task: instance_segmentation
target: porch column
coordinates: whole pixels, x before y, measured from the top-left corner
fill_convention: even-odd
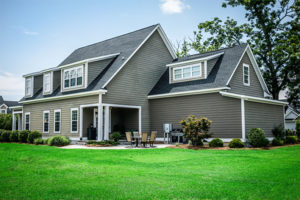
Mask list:
[[[105,115],[104,120],[104,124],[105,122],[104,127],[104,140],[109,140],[109,123],[110,119],[109,121],[110,117],[109,115],[110,113],[110,108],[109,106],[105,106],[104,117]]]
[[[245,122],[245,109],[244,98],[241,98],[241,113],[242,129],[242,139],[244,143],[246,141],[246,137]]]
[[[18,129],[19,131],[22,130],[22,114],[18,114]]]
[[[14,112],[13,111],[12,117],[13,115],[12,124],[12,129],[13,131],[16,130],[16,116]]]
[[[98,131],[97,129],[98,133],[97,140],[100,141],[104,140],[103,139],[103,111],[102,98],[102,94],[99,94],[99,98],[98,113]]]

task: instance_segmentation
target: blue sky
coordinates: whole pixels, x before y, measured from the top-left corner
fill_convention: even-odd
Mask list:
[[[2,95],[8,100],[18,100],[24,95],[24,82],[22,75],[28,73],[56,66],[74,50],[77,48],[154,24],[160,23],[172,43],[176,43],[184,38],[192,37],[193,33],[199,23],[217,17],[224,19],[229,16],[235,19],[239,22],[245,22],[244,11],[242,8],[221,8],[222,0],[103,0],[4,0],[0,0],[0,95]]]

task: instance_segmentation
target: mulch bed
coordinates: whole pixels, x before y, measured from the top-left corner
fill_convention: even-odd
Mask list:
[[[202,146],[197,147],[191,146],[190,146],[187,144],[181,144],[177,146],[176,145],[170,146],[167,148],[181,149],[185,149],[202,150],[208,149],[219,150],[246,150],[244,149],[251,150],[266,150],[275,149],[283,147],[291,146],[300,145],[300,144],[293,144],[278,146],[270,146],[259,148],[251,148],[247,147],[241,148],[229,148],[228,146],[220,147],[210,147],[206,144]]]

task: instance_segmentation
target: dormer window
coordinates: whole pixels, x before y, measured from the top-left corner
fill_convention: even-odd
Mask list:
[[[44,94],[47,93],[51,93],[52,87],[52,74],[50,71],[49,73],[45,73],[43,77],[43,90]]]
[[[243,64],[243,84],[247,86],[250,86],[250,78],[249,65],[245,64]]]
[[[82,86],[83,72],[83,66],[78,66],[80,67],[76,67],[64,70],[64,88],[71,88],[75,87]]]
[[[199,64],[195,65],[191,65],[182,67],[179,67],[173,68],[173,76],[174,81],[179,80],[194,78],[202,76],[201,75],[201,65]]]
[[[32,96],[33,84],[33,77],[27,77],[25,80],[25,96]]]

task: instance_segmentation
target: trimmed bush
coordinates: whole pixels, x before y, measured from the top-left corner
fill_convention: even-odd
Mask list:
[[[298,140],[298,137],[296,136],[287,136],[285,142],[287,144],[296,144]]]
[[[48,146],[48,142],[50,138],[45,139],[43,140],[45,145],[46,143]]]
[[[111,138],[116,142],[118,142],[121,137],[121,136],[120,132],[112,132],[111,134]]]
[[[300,136],[300,118],[299,118],[296,120],[295,131],[298,138],[299,140]]]
[[[48,139],[48,145],[53,146],[64,146],[70,144],[70,141],[67,137],[63,136],[54,136]]]
[[[14,131],[12,131],[10,135],[10,141],[13,142],[18,142],[18,131],[16,130]]]
[[[209,146],[212,147],[223,147],[224,145],[223,141],[221,139],[217,138],[214,139],[209,142]]]
[[[284,143],[284,141],[280,139],[276,138],[275,137],[272,141],[272,146],[282,146]]]
[[[37,145],[44,144],[44,140],[41,138],[35,138],[33,142],[33,144]]]
[[[21,142],[26,143],[27,141],[28,136],[30,132],[31,131],[25,130],[23,130],[19,132],[18,137],[19,142]]]
[[[266,138],[263,130],[259,128],[252,128],[248,134],[247,137],[247,141],[251,146],[256,147],[264,147],[268,145],[269,143],[269,142]]]
[[[232,140],[231,140],[229,144],[229,147],[232,148],[241,148],[245,147],[245,145],[240,139],[236,138]]]
[[[286,129],[285,132],[285,136],[295,136],[296,134],[296,132],[292,130],[288,129]]]
[[[284,128],[282,124],[281,124],[277,126],[276,126],[272,129],[272,133],[275,138],[280,139],[284,139],[284,135],[285,133]]]
[[[5,131],[2,129],[0,129],[0,142],[2,142],[2,133]]]
[[[3,130],[1,136],[1,141],[4,142],[10,142],[10,137],[11,131],[5,130]]]
[[[33,143],[34,141],[34,139],[39,138],[43,137],[42,136],[42,135],[39,131],[35,130],[31,131],[28,135],[27,140],[28,143]]]

